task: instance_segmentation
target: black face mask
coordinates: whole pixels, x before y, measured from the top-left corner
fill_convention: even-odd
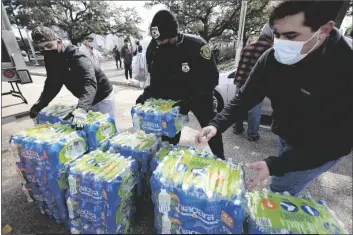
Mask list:
[[[50,58],[55,57],[59,54],[58,50],[47,50],[43,52],[44,57],[47,58],[45,57]]]

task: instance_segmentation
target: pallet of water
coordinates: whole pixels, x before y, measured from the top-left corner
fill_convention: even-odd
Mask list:
[[[194,151],[175,150],[168,153],[168,154],[153,173],[151,180],[152,199],[155,206],[155,226],[158,233],[163,234],[241,234],[244,220],[244,210],[243,206],[245,190],[244,185],[244,173],[241,165],[235,164],[231,161],[225,161],[217,160],[207,157],[198,156]]]
[[[287,193],[282,194],[269,192],[265,190],[261,192],[257,191],[250,192],[246,194],[247,208],[247,212],[248,216],[247,221],[247,229],[249,234],[347,234],[343,224],[337,216],[327,205],[324,201],[316,201],[307,194],[302,197],[296,197],[292,196]]]
[[[129,227],[134,213],[136,209],[134,205],[134,192],[137,181],[138,166],[138,162],[131,157],[127,158],[116,153],[104,152],[96,150],[84,156],[69,164],[67,173],[69,186],[66,197],[67,204],[70,221],[69,222],[71,233],[76,234],[82,233],[85,234],[125,234],[129,231]]]
[[[65,201],[66,181],[62,174],[65,165],[83,155],[88,149],[85,132],[78,131],[78,132],[67,126],[58,124],[41,124],[34,127],[12,135],[10,141],[19,160],[16,164],[18,170],[22,177],[22,187],[27,197],[28,201],[35,201],[40,209],[41,213],[46,213],[50,218],[54,219],[58,223],[62,223],[68,228],[68,216]]]
[[[97,112],[89,111],[85,125],[84,130],[87,136],[90,151],[94,150],[98,148],[104,150],[106,146],[108,139],[115,135],[117,133],[117,129],[115,123],[114,117],[112,117],[108,114],[104,114]],[[72,120],[64,120],[64,118],[74,110],[76,106],[72,106],[60,104],[54,104],[43,109],[38,115],[36,120],[38,124],[43,123],[58,123],[70,126],[72,126]]]
[[[119,153],[123,156],[128,157],[130,156],[138,161],[139,165],[139,175],[140,179],[137,188],[137,193],[139,197],[144,193],[147,188],[148,183],[151,172],[149,166],[152,158],[160,148],[160,138],[159,138],[152,134],[146,134],[142,132],[136,132],[132,133],[124,132],[112,138],[108,141],[107,148],[110,151]]]
[[[149,99],[143,104],[138,104],[132,107],[131,112],[133,123],[134,129],[141,130],[148,134],[152,133],[158,136],[164,136],[173,137],[180,132],[183,127],[190,121],[187,115],[179,115],[179,107],[172,107],[176,102],[171,100],[155,99]]]

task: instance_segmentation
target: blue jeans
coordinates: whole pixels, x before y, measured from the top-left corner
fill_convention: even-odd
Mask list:
[[[259,137],[259,131],[261,115],[262,103],[264,102],[261,102],[248,111],[248,128],[247,133],[248,137]],[[235,121],[234,130],[240,132],[243,130],[244,130],[243,123],[243,119],[241,118]]]
[[[108,97],[96,104],[92,106],[91,106],[90,110],[94,111],[95,112],[99,112],[104,114],[108,113],[113,117],[115,118],[114,112],[115,108],[115,95],[113,90],[112,92]]]
[[[299,171],[286,173],[284,176],[279,177],[275,176],[271,177],[271,181],[270,188],[272,192],[277,192],[281,193],[286,191],[292,195],[296,196],[312,181],[323,173],[327,171],[341,160],[341,157],[339,159],[332,161],[326,163],[317,168],[304,171]],[[283,150],[294,148],[289,144],[283,139],[277,136],[277,146],[280,155]],[[315,157],[320,157],[318,156],[312,156]]]

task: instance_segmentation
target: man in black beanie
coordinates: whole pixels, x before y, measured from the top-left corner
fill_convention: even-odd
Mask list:
[[[162,10],[157,12],[152,21],[150,28],[152,39],[146,51],[146,57],[148,69],[151,76],[150,84],[138,98],[136,103],[142,103],[149,98],[153,98],[170,99],[178,101],[174,106],[180,106],[180,113],[186,115],[189,111],[193,112],[202,127],[206,126],[210,120],[214,118],[217,113],[213,104],[213,93],[214,89],[218,84],[219,73],[210,48],[206,41],[197,36],[179,33],[177,20],[169,10]],[[223,143],[221,133],[212,138],[209,144],[214,154],[219,158],[224,159]],[[179,143],[181,134],[180,132],[176,137],[172,138],[164,137],[162,139],[169,142],[174,145]]]

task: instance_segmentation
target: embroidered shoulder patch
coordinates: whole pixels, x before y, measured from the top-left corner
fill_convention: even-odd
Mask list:
[[[200,55],[205,59],[210,60],[211,58],[212,52],[210,47],[208,46],[210,45],[205,45],[201,47],[200,51]]]

